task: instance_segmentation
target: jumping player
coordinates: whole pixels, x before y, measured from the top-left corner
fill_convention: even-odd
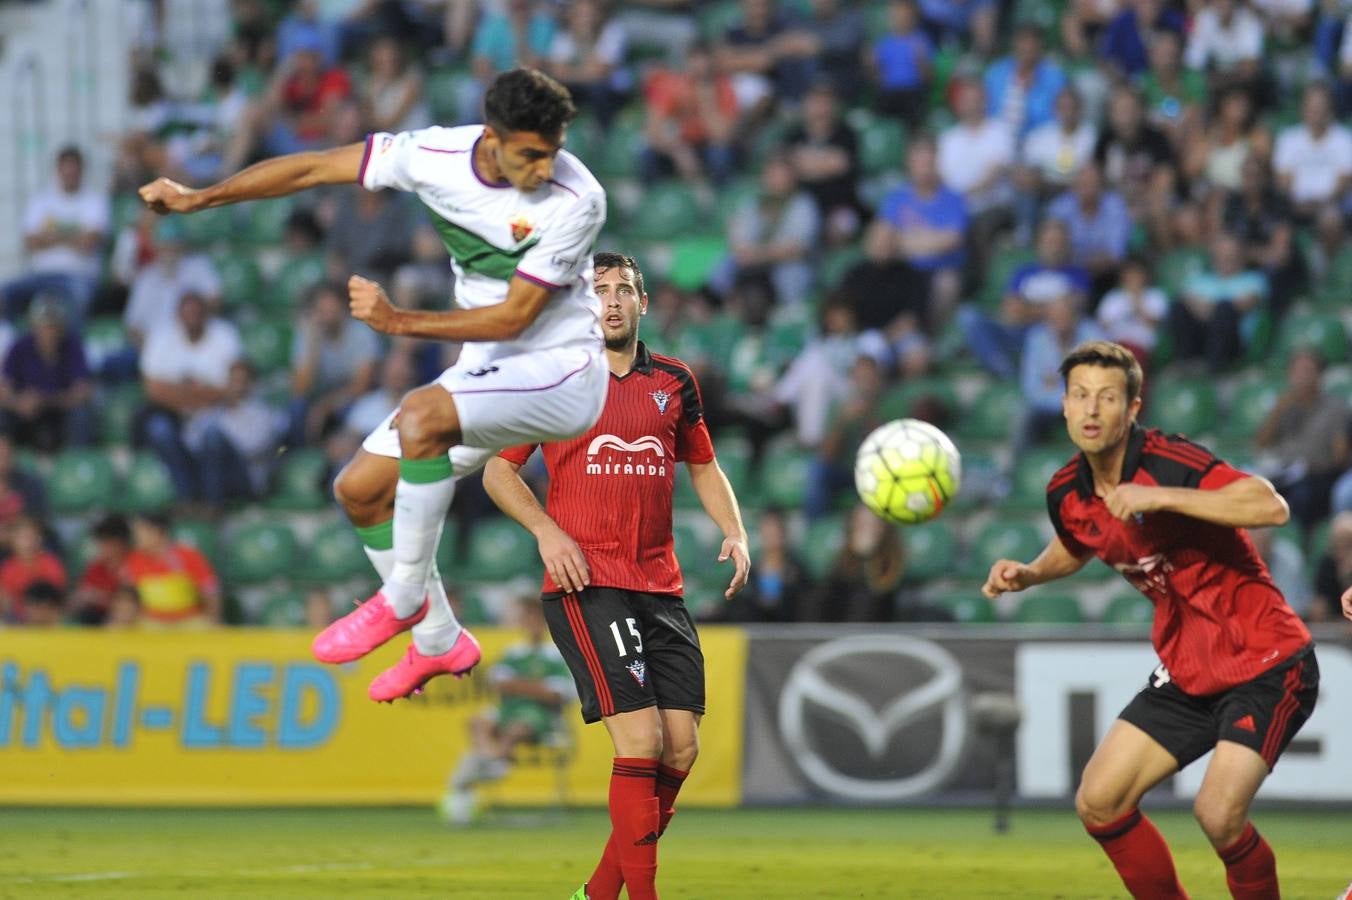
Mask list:
[[[595,287],[601,300],[611,387],[601,416],[591,431],[573,440],[543,444],[544,461],[552,479],[544,509],[517,472],[535,450],[535,444],[509,449],[487,463],[483,483],[498,506],[535,536],[545,568],[543,603],[550,632],[573,673],[586,723],[603,721],[616,748],[608,800],[613,829],[596,870],[573,900],[616,900],[623,884],[632,900],[656,898],[657,843],[674,813],[673,803],[698,753],[697,730],[705,702],[703,659],[693,622],[682,601],[683,579],[673,551],[672,502],[676,462],[685,462],[702,505],[724,535],[718,559],[734,561],[735,571],[724,596],[731,599],[746,583],[750,564],[747,537],[732,488],[718,464],[703,417],[699,389],[688,367],[676,359],[650,353],[638,339],[639,319],[648,309],[642,274],[633,258],[602,252],[594,257]]]
[[[1195,443],[1138,426],[1142,372],[1132,353],[1118,344],[1098,340],[1079,345],[1062,361],[1063,409],[1071,439],[1081,452],[1050,479],[1046,502],[1057,535],[1031,564],[1001,559],[993,564],[982,592],[991,597],[1071,575],[1095,555],[1113,567],[1156,605],[1151,639],[1161,661],[1139,694],[1127,705],[1087,763],[1076,798],[1077,811],[1088,832],[1100,843],[1134,898],[1186,898],[1164,838],[1137,807],[1147,790],[1211,750],[1215,750],[1193,806],[1196,818],[1224,864],[1231,896],[1248,900],[1280,897],[1273,851],[1249,820],[1248,810],[1258,788],[1314,708],[1319,673],[1310,633],[1284,600],[1243,528],[1284,525],[1289,516],[1287,505],[1266,480],[1237,471]]]
[[[485,125],[371,134],[364,143],[266,160],[210,187],[195,191],[163,178],[141,188],[142,199],[156,211],[190,212],[243,201],[282,196],[320,185],[357,182],[369,190],[392,188],[415,193],[426,208],[453,261],[456,309],[439,313],[394,308],[379,285],[354,275],[349,284],[352,314],[380,333],[465,343],[457,362],[433,383],[416,390],[367,439],[336,481],[335,492],[353,521],[384,584],[372,598],[316,636],[312,649],[319,660],[336,663],[357,659],[404,630],[413,628],[413,643],[400,663],[376,678],[368,692],[375,701],[407,696],[438,673],[464,674],[481,658],[478,643],[455,621],[433,562],[438,539],[458,478],[473,472],[502,447],[573,437],[589,428],[600,413],[607,387],[598,303],[591,286],[590,252],[606,216],[605,191],[577,158],[561,150],[567,125],[577,113],[567,90],[541,72],[519,69],[497,76],[485,94]]]

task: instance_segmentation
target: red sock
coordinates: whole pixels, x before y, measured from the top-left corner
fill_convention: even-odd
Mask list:
[[[1162,836],[1150,820],[1137,810],[1133,810],[1117,820],[1102,826],[1086,826],[1086,830],[1098,841],[1112,862],[1131,895],[1138,900],[1187,900],[1187,895],[1178,880],[1170,851]]]
[[[1238,839],[1228,847],[1217,852],[1225,865],[1227,881],[1232,897],[1236,900],[1279,900],[1280,896],[1274,855],[1270,846],[1251,823],[1247,823],[1244,831]]]
[[[657,759],[615,757],[613,765],[609,796],[609,807],[612,824],[612,832],[597,868],[587,883],[587,892],[591,900],[615,900],[622,885],[627,883],[631,900],[647,900],[655,897],[656,843],[658,821],[654,779],[658,766]],[[650,833],[653,840],[646,841]]]
[[[656,776],[656,791],[659,802],[660,820],[659,835],[664,834],[674,814],[674,802],[689,772],[677,769],[664,765],[659,765]]]

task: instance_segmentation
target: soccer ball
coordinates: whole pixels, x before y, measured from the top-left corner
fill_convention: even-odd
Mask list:
[[[895,523],[914,524],[934,519],[957,494],[961,477],[961,458],[956,446],[943,431],[923,421],[907,418],[886,423],[867,435],[857,454],[854,473],[857,492],[865,505],[880,517]]]

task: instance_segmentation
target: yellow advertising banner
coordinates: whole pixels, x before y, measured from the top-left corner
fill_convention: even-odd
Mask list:
[[[403,652],[404,643],[384,647],[359,662],[342,666],[320,665],[309,656],[310,633],[298,631],[225,629],[152,633],[8,630],[0,634],[0,804],[236,805],[259,804],[431,804],[443,793],[447,778],[467,748],[470,719],[497,701],[485,672],[520,635],[507,629],[475,629],[485,652],[482,666],[466,679],[437,678],[422,695],[390,705],[373,703],[365,695],[369,682]],[[747,641],[743,632],[728,626],[701,630],[707,668],[708,710],[701,731],[701,756],[682,794],[682,804],[728,806],[740,802]],[[605,804],[612,751],[603,725],[583,726],[575,704],[564,712],[570,738],[559,747],[523,752],[507,778],[492,790],[492,801],[507,804]]]

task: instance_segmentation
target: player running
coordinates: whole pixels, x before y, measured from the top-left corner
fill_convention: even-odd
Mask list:
[[[560,148],[576,110],[566,88],[538,71],[519,69],[497,76],[485,94],[485,125],[371,134],[364,143],[265,160],[213,186],[194,191],[163,177],[139,190],[144,201],[159,212],[190,212],[237,202],[286,195],[320,185],[357,182],[370,191],[391,188],[413,192],[427,210],[453,261],[456,309],[440,313],[394,308],[379,285],[354,275],[349,283],[352,314],[380,333],[465,343],[456,364],[435,381],[408,394],[337,477],[335,492],[361,536],[383,583],[376,595],[314,638],[313,653],[321,662],[353,661],[410,627],[414,639],[402,661],[373,680],[368,694],[376,701],[407,696],[439,673],[464,674],[481,658],[477,641],[454,619],[433,558],[457,479],[474,471],[503,446],[573,437],[589,428],[600,413],[607,387],[598,302],[591,285],[590,252],[606,216],[605,191],[578,159]]]
[[[1193,807],[1197,820],[1224,863],[1231,896],[1251,900],[1280,897],[1273,851],[1247,818],[1251,801],[1278,758],[1314,709],[1319,675],[1310,633],[1284,600],[1243,528],[1283,525],[1290,517],[1286,503],[1266,480],[1237,471],[1197,444],[1136,425],[1143,373],[1131,352],[1118,344],[1098,340],[1077,346],[1062,362],[1063,408],[1070,437],[1082,452],[1051,478],[1047,491],[1048,510],[1057,535],[1031,564],[1001,559],[993,564],[982,592],[991,597],[1071,575],[1095,555],[1119,571],[1156,605],[1151,638],[1161,662],[1103,739],[1086,766],[1076,798],[1077,812],[1091,835],[1100,843],[1134,898],[1186,898],[1163,837],[1137,807],[1146,791],[1209,751],[1215,749]]]
[[[590,431],[576,439],[543,444],[544,461],[552,478],[543,510],[518,473],[535,449],[535,444],[508,449],[486,464],[483,483],[496,504],[535,536],[546,569],[542,599],[550,632],[574,676],[585,722],[603,721],[616,748],[608,799],[613,829],[597,869],[572,900],[616,900],[623,884],[632,900],[655,899],[656,843],[674,814],[673,803],[698,753],[697,730],[705,705],[703,658],[693,623],[682,601],[683,579],[673,551],[672,506],[675,464],[684,461],[703,506],[725,536],[718,559],[734,561],[735,571],[725,595],[731,599],[746,583],[750,564],[747,537],[732,488],[718,464],[703,417],[699,390],[690,369],[678,360],[650,353],[637,337],[640,318],[648,308],[642,273],[633,258],[602,252],[594,257],[595,287],[601,300],[611,387],[601,417]]]

